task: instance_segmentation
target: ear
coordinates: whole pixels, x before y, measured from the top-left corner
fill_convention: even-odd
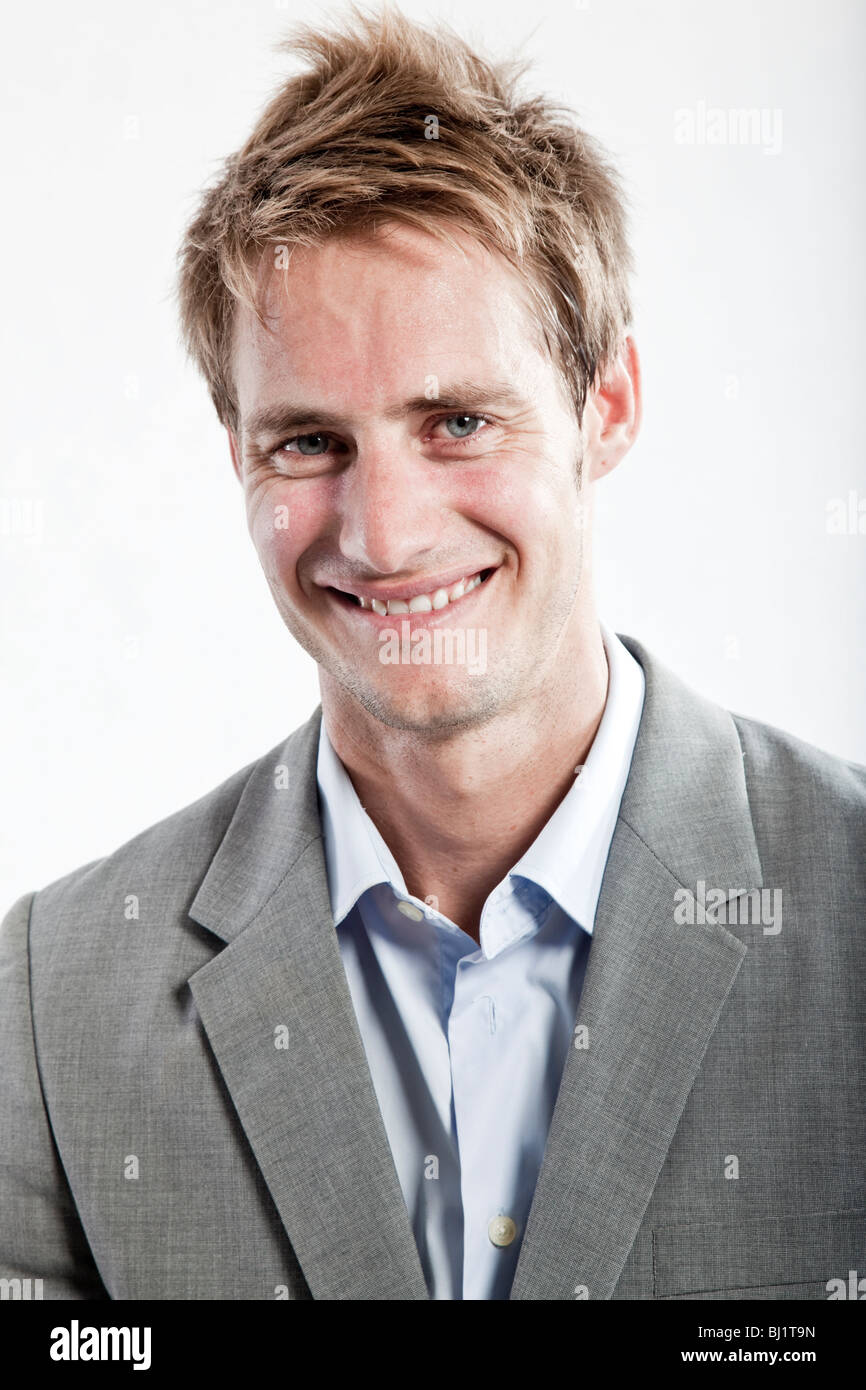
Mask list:
[[[237,439],[234,433],[230,427],[226,426],[233,467],[239,482],[243,482],[242,471],[241,454]]]
[[[623,339],[615,358],[588,396],[583,421],[586,476],[589,481],[596,481],[611,471],[627,453],[638,434],[642,417],[642,397],[640,361],[634,340],[629,335]]]

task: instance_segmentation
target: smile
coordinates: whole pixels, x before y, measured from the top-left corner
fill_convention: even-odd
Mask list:
[[[435,588],[427,592],[403,596],[390,597],[386,600],[347,592],[334,588],[330,590],[353,607],[369,611],[380,617],[411,614],[426,614],[448,608],[480,587],[494,572],[494,568],[486,568],[449,585]]]

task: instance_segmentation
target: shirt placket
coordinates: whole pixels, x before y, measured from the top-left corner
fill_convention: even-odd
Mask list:
[[[514,1168],[506,1090],[503,1085],[503,1049],[507,1047],[507,1031],[512,1015],[508,990],[508,963],[501,950],[490,960],[479,950],[458,963],[448,1028],[464,1222],[464,1262],[463,1295],[465,1299],[507,1298],[519,1249],[519,1229],[511,1211],[514,1199]],[[483,917],[483,932],[498,942],[505,941],[515,928],[513,898],[509,891],[488,900]]]

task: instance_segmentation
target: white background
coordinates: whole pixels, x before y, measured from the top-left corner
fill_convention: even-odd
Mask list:
[[[4,247],[2,561],[4,683],[1,905],[100,855],[200,795],[283,739],[318,703],[315,667],[282,627],[246,532],[239,485],[204,385],[181,355],[172,294],[176,248],[199,191],[243,140],[290,62],[273,48],[293,19],[335,13],[325,5],[176,0],[170,5],[53,0],[16,9],[4,24]],[[591,0],[587,3],[435,2],[402,6],[421,20],[440,16],[497,56],[520,46],[537,61],[528,82],[565,100],[615,157],[629,188],[637,266],[635,331],[645,369],[645,420],[639,443],[603,489],[596,544],[600,616],[617,630],[637,637],[703,694],[845,757],[866,763],[866,663],[863,650],[866,534],[827,534],[827,502],[866,495],[862,441],[864,282],[864,71],[866,6],[856,0],[655,0]],[[675,112],[756,107],[781,124],[781,147],[679,143]]]

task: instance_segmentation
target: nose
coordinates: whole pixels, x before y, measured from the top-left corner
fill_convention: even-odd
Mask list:
[[[340,548],[343,555],[358,566],[381,575],[412,572],[426,552],[435,550],[442,532],[445,508],[429,472],[431,463],[412,456],[408,449],[397,444],[378,443],[366,448],[359,445],[357,457],[344,474],[339,506],[341,513]]]

